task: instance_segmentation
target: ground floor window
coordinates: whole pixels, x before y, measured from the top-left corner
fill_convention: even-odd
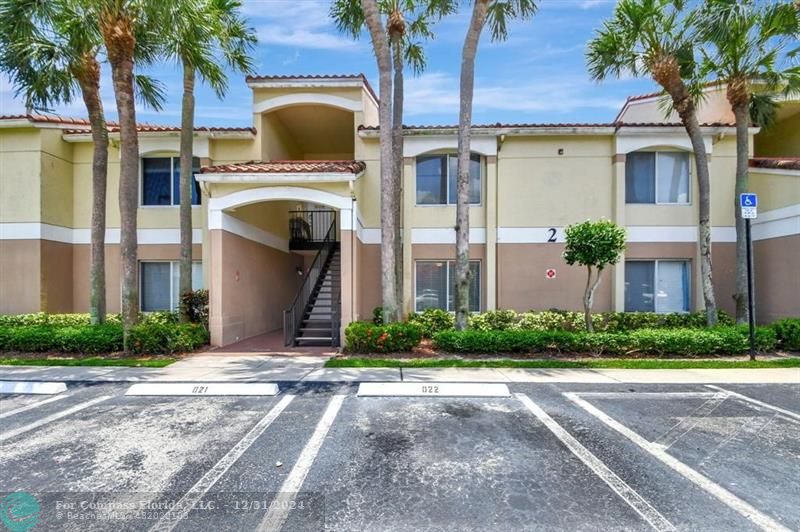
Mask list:
[[[625,262],[625,311],[641,311],[665,313],[674,312],[689,312],[691,303],[690,276],[689,261],[673,260],[633,260]]]
[[[415,262],[415,311],[420,312],[433,307],[454,312],[455,286],[455,261],[449,260],[421,260]],[[469,265],[472,274],[469,298],[470,312],[480,312],[480,261],[470,261]]]
[[[160,261],[156,262],[140,262],[140,307],[143,312],[164,311],[177,311],[179,307],[179,261]],[[202,263],[197,261],[192,263],[192,290],[203,288]]]

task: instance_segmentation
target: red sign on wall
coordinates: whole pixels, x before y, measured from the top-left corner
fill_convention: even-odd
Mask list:
[[[555,268],[548,268],[545,273],[545,277],[549,280],[554,279],[557,277],[557,272]]]

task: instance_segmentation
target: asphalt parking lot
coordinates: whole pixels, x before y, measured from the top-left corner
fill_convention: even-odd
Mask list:
[[[471,398],[419,397],[357,397],[357,384],[283,384],[275,397],[136,397],[124,395],[130,384],[70,384],[66,393],[50,396],[0,395],[0,495],[26,491],[41,507],[33,530],[495,530],[800,530],[800,385],[787,385],[511,384],[511,397]]]

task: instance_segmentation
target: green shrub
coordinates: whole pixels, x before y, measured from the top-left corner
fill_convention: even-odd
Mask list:
[[[437,332],[449,330],[454,328],[455,322],[454,315],[442,309],[427,309],[421,313],[412,313],[408,318],[408,322],[418,325],[421,329],[423,337],[430,338]]]
[[[489,311],[479,314],[473,314],[469,316],[469,328],[477,330],[508,330],[516,327],[519,320],[518,314],[513,310],[497,310],[493,311]]]
[[[800,351],[800,318],[788,318],[777,321],[773,325],[777,338],[778,346],[782,349],[787,350]]]
[[[123,330],[120,324],[109,323],[102,325],[82,325],[68,326],[38,325],[0,326],[0,351],[90,353],[94,354],[115,352],[123,350]],[[208,343],[208,333],[203,326],[195,324],[155,323],[143,323],[132,328],[131,335],[134,353],[159,354],[192,351]]]
[[[184,293],[181,297],[181,310],[187,314],[190,322],[200,324],[208,330],[209,302],[209,295],[208,290],[202,289]]]
[[[47,325],[57,327],[82,326],[91,324],[90,314],[86,313],[54,314],[40,313],[31,313],[33,314],[0,315],[0,326],[16,327],[21,326],[43,326]],[[178,323],[178,317],[176,313],[165,311],[140,313],[140,321],[143,323]],[[106,324],[121,324],[121,314],[106,314]]]
[[[745,353],[749,349],[747,329],[738,327],[719,327],[712,329],[641,329],[617,333],[601,332],[594,333],[563,331],[512,330],[500,331],[446,331],[435,334],[433,340],[436,348],[443,351],[458,353],[525,353],[554,352],[574,354],[590,353],[623,356],[651,355],[662,356],[728,355]],[[757,329],[757,346],[760,351],[774,350],[776,340],[774,329],[767,327]]]
[[[553,331],[576,331],[585,329],[583,314],[578,312],[556,311],[532,312],[521,313],[516,328],[522,330]],[[599,329],[599,323],[595,326]]]
[[[353,322],[346,327],[345,334],[345,340],[347,351],[354,353],[381,353],[409,351],[418,345],[422,338],[422,330],[420,326],[414,323],[393,323],[385,325],[377,325],[371,322]]]
[[[377,325],[383,325],[384,321],[383,311],[383,307],[379,306],[378,306],[373,309],[373,323]]]
[[[10,327],[6,326],[0,326],[0,351],[45,352],[49,351],[87,353],[104,353],[122,350],[122,327],[117,324],[105,324],[96,326],[84,325],[57,327],[50,325],[30,325]]]
[[[130,338],[132,349],[135,353],[148,354],[168,354],[193,351],[208,343],[208,332],[201,324],[173,324],[151,323],[138,325],[132,328],[130,332]]]

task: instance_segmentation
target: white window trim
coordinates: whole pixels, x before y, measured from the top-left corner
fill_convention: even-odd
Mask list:
[[[436,208],[449,207],[455,207],[457,203],[449,203],[450,189],[450,177],[449,173],[450,169],[449,160],[447,165],[446,188],[446,203],[417,203],[417,190],[416,186],[417,178],[416,168],[418,158],[423,157],[449,156],[458,155],[451,152],[446,153],[430,153],[420,154],[415,157],[415,188],[414,193],[415,207],[428,208],[432,207]],[[478,155],[480,172],[479,179],[479,202],[475,203],[469,203],[470,207],[483,207],[483,189],[485,173],[484,167],[485,161],[485,157],[477,153],[473,152],[469,156]]]
[[[142,274],[142,265],[145,264],[164,264],[162,263],[170,264],[169,283],[170,305],[170,310],[149,311],[141,310],[142,313],[153,312],[178,312],[180,303],[172,300],[174,281],[173,268],[179,268],[179,261],[175,260],[138,260],[138,273],[139,279],[138,283],[139,295],[139,308],[142,309],[143,305],[143,289],[144,277]],[[202,264],[202,261],[193,259],[192,264]],[[204,288],[203,286],[197,290]]]
[[[174,188],[172,180],[175,168],[175,160],[180,164],[180,155],[154,155],[152,156],[140,156],[139,173],[139,207],[147,209],[170,209],[179,208],[180,204],[174,203]],[[143,163],[143,159],[158,159],[161,158],[169,158],[171,162],[170,165],[170,205],[151,205],[143,203],[143,188],[144,184]],[[191,205],[192,209],[202,207],[202,193],[200,199],[200,203]]]
[[[425,309],[420,310],[417,306],[417,263],[432,263],[445,262],[447,275],[449,276],[449,264],[457,262],[453,259],[416,259],[414,262],[414,285],[413,289],[414,307],[414,313],[424,313]],[[481,260],[477,259],[470,259],[468,263],[477,263],[479,279],[478,288],[478,311],[469,311],[475,315],[481,312],[482,304],[482,291],[483,287],[482,268]],[[446,280],[446,290],[445,299],[449,302],[449,292],[450,286],[449,279]],[[456,312],[445,309],[441,309],[452,314]]]
[[[658,279],[658,272],[659,264],[663,262],[684,263],[688,265],[689,271],[689,276],[687,277],[688,285],[687,290],[690,295],[689,300],[688,309],[683,311],[679,311],[676,313],[690,313],[692,310],[692,278],[691,259],[684,259],[676,258],[674,259],[626,259],[625,262],[650,262],[654,263],[653,289],[656,290],[656,286]],[[658,300],[654,292],[653,298],[654,304],[654,308],[653,312],[657,314],[665,314],[674,313],[674,311],[666,312],[659,311],[658,306]],[[634,311],[629,311],[625,310],[625,312],[632,312]]]
[[[681,151],[671,152],[645,150],[641,150],[630,153],[654,153],[654,202],[650,203],[636,202],[629,203],[626,196],[626,205],[654,205],[677,206],[692,206],[692,158],[689,153]],[[687,154],[688,164],[687,189],[687,202],[668,202],[658,201],[658,193],[659,171],[658,158],[660,153],[683,153]]]

